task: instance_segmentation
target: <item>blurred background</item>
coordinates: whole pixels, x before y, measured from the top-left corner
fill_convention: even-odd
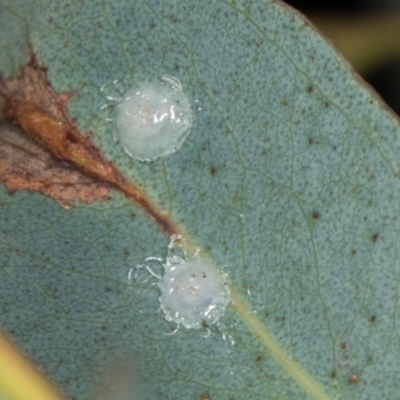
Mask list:
[[[323,1],[317,0],[286,0],[286,3],[299,10],[319,28],[340,50],[362,77],[371,84],[391,108],[400,116],[400,0],[327,0]]]

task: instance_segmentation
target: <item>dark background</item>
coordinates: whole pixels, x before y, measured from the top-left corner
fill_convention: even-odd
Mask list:
[[[342,0],[337,1],[305,0],[290,0],[286,2],[307,16],[311,21],[320,14],[336,16],[339,25],[341,15],[348,17],[364,15],[400,13],[400,0],[350,0],[346,1]],[[365,74],[361,73],[364,79],[373,86],[396,113],[400,116],[400,54],[390,59],[378,64],[374,69]],[[400,25],[399,27],[399,42],[400,40]]]

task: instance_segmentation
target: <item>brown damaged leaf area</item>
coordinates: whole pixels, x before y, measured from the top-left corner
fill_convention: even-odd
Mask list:
[[[8,124],[1,124],[0,129],[0,180],[11,193],[21,190],[36,191],[52,198],[65,208],[72,207],[75,201],[90,202],[107,200],[110,188],[109,184],[100,181],[83,173],[73,165],[57,158],[44,146],[33,140],[22,131]],[[66,105],[70,96],[65,94],[59,95],[52,90],[46,76],[46,70],[38,65],[35,58],[31,55],[27,64],[19,77],[0,82],[0,111],[3,119],[14,112],[10,109],[14,102],[30,104],[44,110],[53,118],[63,124],[73,127],[73,122],[66,112]]]
[[[108,199],[109,187],[96,180],[81,173],[70,164],[59,160],[19,129],[11,124],[2,124],[0,128],[0,180],[6,187],[10,193],[20,190],[39,192],[52,198],[65,208],[70,208],[76,200],[88,203]]]
[[[64,205],[64,199],[54,197],[55,193],[62,192],[61,187],[69,187],[69,200],[65,202],[70,205],[77,200],[90,202],[96,200],[102,200],[106,198],[108,188],[112,188],[121,192],[129,199],[143,209],[160,227],[168,235],[180,233],[169,218],[161,213],[134,184],[128,181],[101,153],[91,142],[89,136],[79,132],[74,122],[68,115],[66,106],[70,98],[70,94],[57,94],[52,88],[47,78],[46,69],[40,66],[32,54],[18,78],[0,81],[0,115],[18,126],[35,141],[35,145],[41,147],[42,152],[40,157],[15,143],[19,139],[13,138],[14,142],[4,138],[2,143],[7,143],[7,158],[0,157],[0,164],[3,164],[0,176],[0,180],[11,191],[27,189],[29,173],[18,173],[15,163],[24,157],[32,159],[24,162],[29,172],[35,170],[38,174],[35,179],[42,183],[28,189],[38,191],[55,199]],[[64,168],[62,174],[60,169],[53,169],[51,176],[43,171],[52,168],[44,161],[43,151],[48,153],[47,162],[53,161],[52,166],[56,164]],[[83,175],[92,184],[87,187],[81,184],[82,180],[76,173]],[[0,133],[0,138],[8,136],[4,133]],[[55,182],[59,189],[54,188]],[[77,184],[70,185],[71,181]]]

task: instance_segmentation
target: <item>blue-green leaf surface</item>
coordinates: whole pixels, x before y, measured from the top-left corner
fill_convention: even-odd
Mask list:
[[[215,326],[208,338],[200,331],[182,329],[170,336],[175,327],[158,310],[158,287],[129,285],[128,271],[149,256],[166,257],[169,239],[141,210],[115,191],[107,202],[90,205],[78,204],[68,211],[42,195],[21,192],[10,195],[0,187],[0,323],[63,390],[69,397],[79,399],[100,398],[101,382],[111,379],[115,364],[135,375],[140,399],[200,399],[205,392],[212,399],[400,399],[399,285],[400,132],[398,123],[372,93],[362,85],[332,48],[300,17],[275,1],[163,1],[155,0],[81,1],[0,1],[1,72],[9,77],[24,60],[30,44],[39,61],[48,67],[49,79],[56,91],[73,93],[68,109],[82,131],[93,131],[93,141],[116,166],[143,190],[162,212],[166,213],[218,268],[225,267],[233,291],[247,301],[249,313],[230,304],[221,322],[236,344],[230,345]],[[131,160],[112,139],[112,126],[103,119],[100,109],[105,100],[100,87],[117,79],[157,79],[167,73],[179,78],[191,102],[198,101],[201,111],[180,151],[149,164]],[[269,336],[273,337],[294,364],[286,365]]]

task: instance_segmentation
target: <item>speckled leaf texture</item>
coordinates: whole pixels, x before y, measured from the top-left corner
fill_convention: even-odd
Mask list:
[[[92,131],[92,139],[102,152],[187,234],[215,265],[226,270],[232,288],[246,299],[256,318],[300,368],[320,385],[327,399],[400,399],[400,350],[398,297],[400,273],[400,135],[399,122],[356,76],[342,58],[301,16],[277,1],[194,1],[126,0],[95,1],[0,0],[0,67],[3,77],[12,76],[25,61],[29,46],[46,68],[54,90],[73,94],[68,109],[82,131]],[[221,321],[235,344],[226,343],[219,328],[213,327],[208,337],[198,330],[175,329],[158,309],[159,288],[150,285],[140,288],[128,283],[128,271],[149,256],[166,258],[169,238],[137,207],[115,191],[105,203],[78,204],[68,211],[41,194],[19,192],[11,195],[0,186],[0,324],[64,392],[70,399],[102,399],[101,388],[117,369],[134,374],[140,392],[124,398],[152,400],[217,399],[310,399],[317,398],[294,378],[230,305]],[[101,108],[106,102],[100,87],[117,79],[158,80],[164,73],[178,77],[191,102],[202,109],[180,151],[149,164],[130,159],[112,138],[112,125],[103,118]]]

